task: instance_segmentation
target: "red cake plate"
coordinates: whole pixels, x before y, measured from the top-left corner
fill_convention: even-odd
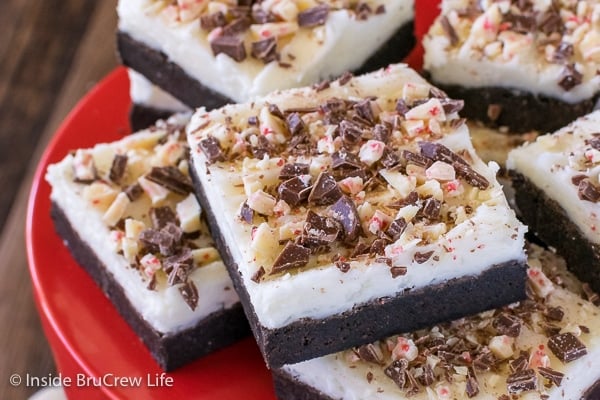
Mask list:
[[[49,377],[52,384],[62,384],[69,398],[74,399],[228,399],[275,399],[270,375],[253,340],[249,338],[169,373],[163,373],[143,344],[84,270],[75,262],[55,231],[50,216],[50,187],[44,178],[48,165],[61,161],[70,150],[91,147],[99,143],[116,141],[130,133],[128,111],[130,106],[129,83],[125,68],[121,67],[111,73],[81,100],[64,121],[47,147],[37,168],[29,199],[26,226],[27,253],[35,300],[45,333],[51,346],[58,370],[57,375]],[[415,23],[417,36],[419,40],[437,13],[439,0],[418,0],[416,5],[417,17]],[[422,49],[418,46],[405,61],[418,70],[422,63]]]

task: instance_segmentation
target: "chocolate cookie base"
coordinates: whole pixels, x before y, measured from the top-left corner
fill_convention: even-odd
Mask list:
[[[166,371],[175,369],[197,358],[229,345],[247,336],[249,329],[241,304],[237,304],[228,309],[217,311],[198,322],[195,326],[173,334],[163,334],[157,331],[147,323],[128,300],[122,288],[93,251],[74,229],[61,208],[53,202],[51,210],[51,215],[57,232],[62,237],[75,260],[84,268],[113,304],[119,313],[144,343],[161,368]]]
[[[172,95],[191,108],[205,106],[208,110],[224,106],[235,101],[212,90],[190,76],[178,65],[169,60],[167,55],[146,45],[142,42],[134,39],[128,34],[123,32],[117,32],[117,49],[123,64],[135,70],[145,76],[150,81]],[[411,22],[400,27],[389,40],[376,51],[362,66],[357,69],[355,73],[362,73],[375,70],[386,66],[392,63],[397,63],[402,61],[414,46],[415,40],[413,33],[413,23]]]
[[[292,364],[374,341],[397,333],[408,332],[508,304],[525,298],[526,270],[524,262],[515,260],[492,266],[478,275],[461,277],[439,284],[412,290],[408,289],[394,297],[384,297],[355,306],[346,312],[321,319],[303,318],[280,328],[270,329],[260,323],[231,252],[209,203],[208,198],[201,184],[191,160],[190,172],[198,199],[206,212],[207,220],[217,247],[221,253],[242,303],[256,340],[266,362],[271,369],[287,364]]]
[[[141,104],[133,103],[130,108],[129,115],[130,125],[133,133],[151,126],[159,119],[166,119],[171,116],[174,112],[172,111],[162,109],[146,106]]]
[[[523,133],[535,130],[541,133],[553,132],[567,125],[579,117],[593,111],[596,107],[599,96],[573,104],[564,102],[557,99],[508,88],[492,87],[467,88],[456,85],[447,85],[441,84],[432,79],[432,84],[443,90],[452,98],[465,100],[465,106],[460,113],[462,117],[479,121],[490,127],[507,127],[510,133]],[[500,111],[496,118],[490,118],[489,108],[491,104],[498,106]]]
[[[296,379],[286,372],[280,369],[272,370],[272,376],[276,397],[280,400],[335,400],[312,387]],[[323,379],[327,379],[327,377],[323,377]]]
[[[581,280],[588,283],[596,292],[600,292],[600,246],[589,241],[579,227],[574,224],[560,204],[546,195],[544,191],[535,185],[525,176],[515,171],[511,171],[516,203],[522,219],[539,238],[546,244],[555,248],[558,254],[565,258],[568,268]]]

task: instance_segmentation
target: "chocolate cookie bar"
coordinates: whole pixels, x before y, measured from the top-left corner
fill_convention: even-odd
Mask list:
[[[162,369],[171,370],[244,337],[249,331],[242,308],[222,261],[200,216],[201,210],[192,192],[192,186],[187,170],[188,149],[184,140],[183,125],[187,120],[179,116],[111,144],[100,144],[93,148],[76,150],[60,162],[49,166],[46,178],[52,187],[52,214],[56,229],[78,263],[85,268],[147,347]]]
[[[451,100],[405,65],[397,65],[355,78],[347,74],[325,88],[317,87],[280,91],[244,104],[228,106],[209,112],[200,108],[187,127],[193,165],[192,176],[217,244],[225,260],[267,364],[274,367],[323,355],[399,332],[409,331],[519,300],[525,296],[524,228],[516,219],[495,179],[496,164],[485,165],[473,151],[466,124],[456,115],[463,102]]]
[[[210,109],[236,102],[244,102],[257,95],[264,95],[274,90],[310,85],[326,79],[339,76],[346,71],[371,71],[402,60],[414,45],[412,27],[414,0],[335,1],[291,0],[269,1],[205,1],[123,0],[118,3],[119,29],[117,37],[119,53],[124,64],[134,69],[190,107],[204,106]]]
[[[323,357],[284,367],[272,372],[277,395],[280,400],[403,399],[427,400],[458,399],[488,399],[501,400],[536,399],[557,400],[572,399],[593,400],[598,399],[600,383],[600,309],[574,293],[552,282],[553,275],[545,275],[551,265],[532,258],[529,270],[530,289],[527,300],[490,311],[408,334],[395,335],[382,340]],[[552,264],[564,264],[553,252],[545,251],[542,256]]]
[[[424,67],[433,83],[453,97],[466,100],[463,116],[481,121],[491,126],[506,126],[512,132],[519,133],[536,130],[542,133],[551,132],[592,111],[596,105],[600,92],[600,77],[597,73],[600,66],[600,36],[597,26],[598,1],[556,2],[520,2],[502,1],[490,2],[441,0],[442,12],[423,40],[425,50]]]
[[[540,239],[557,250],[568,262],[569,268],[582,280],[589,283],[595,291],[600,291],[600,209],[597,204],[600,199],[600,189],[598,178],[600,171],[600,110],[579,119],[553,134],[539,137],[535,142],[527,144],[510,152],[507,164],[513,179],[517,205],[523,219]]]

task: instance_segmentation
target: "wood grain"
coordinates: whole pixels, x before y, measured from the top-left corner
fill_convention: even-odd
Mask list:
[[[0,399],[25,399],[39,388],[11,387],[7,378],[14,373],[42,376],[55,372],[51,352],[43,335],[33,300],[25,253],[24,230],[26,203],[33,172],[44,147],[63,118],[87,90],[116,65],[113,39],[116,23],[116,0],[103,1],[83,0],[3,0],[0,4],[0,71],[0,193],[0,227],[5,220],[0,241],[0,276],[6,278],[0,280],[0,393]]]

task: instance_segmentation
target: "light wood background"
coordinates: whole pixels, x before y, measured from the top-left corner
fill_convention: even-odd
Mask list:
[[[116,0],[0,0],[0,226],[2,230],[0,234],[0,399],[26,399],[38,388],[10,387],[9,376],[14,373],[43,376],[56,372],[52,355],[42,331],[33,299],[25,252],[24,231],[27,198],[34,170],[43,149],[64,117],[83,95],[99,80],[118,64],[115,52]]]

